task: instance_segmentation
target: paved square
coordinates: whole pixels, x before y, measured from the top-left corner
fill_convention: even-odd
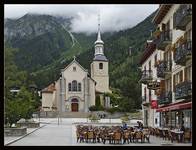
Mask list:
[[[152,136],[150,138],[150,143],[139,143],[119,144],[113,144],[105,143],[107,144],[99,143],[77,143],[76,140],[76,128],[74,123],[80,122],[87,123],[87,119],[75,118],[64,118],[59,121],[59,126],[58,123],[58,118],[46,119],[43,118],[39,121],[43,124],[41,125],[46,124],[43,127],[33,132],[19,140],[8,145],[11,146],[108,146],[120,146],[118,145],[127,146],[159,146],[163,145],[168,146],[174,145],[172,146],[192,146],[192,143],[171,143],[170,141],[166,141],[156,137]],[[118,124],[122,121],[120,119],[112,119],[111,122],[120,125]],[[109,122],[108,118],[107,120],[102,119],[100,122],[103,123]],[[7,139],[12,137],[5,137],[5,140],[9,140]]]

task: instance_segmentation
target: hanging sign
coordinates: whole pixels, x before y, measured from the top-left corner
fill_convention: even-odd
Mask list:
[[[158,107],[158,105],[157,100],[151,100],[151,109],[157,109]]]

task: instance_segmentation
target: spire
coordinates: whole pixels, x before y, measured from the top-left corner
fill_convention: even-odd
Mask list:
[[[95,44],[98,43],[104,44],[104,43],[101,39],[100,25],[100,12],[98,15],[98,29],[97,42],[96,40]]]
[[[104,43],[101,39],[100,24],[100,12],[98,15],[98,29],[97,40],[95,42],[95,52],[94,56],[95,56],[93,60],[103,61],[107,61],[107,59],[104,55]]]
[[[101,40],[100,25],[100,12],[98,15],[98,33],[97,40]]]

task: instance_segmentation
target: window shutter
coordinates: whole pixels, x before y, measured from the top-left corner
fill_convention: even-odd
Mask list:
[[[188,69],[186,67],[184,70],[184,81],[187,81],[187,73]]]
[[[161,80],[160,85],[162,92],[165,88],[165,81],[163,80]]]
[[[184,81],[183,80],[183,71],[180,71],[180,82]]]
[[[173,91],[175,91],[175,85],[176,81],[175,83],[176,77],[176,75],[173,75]]]

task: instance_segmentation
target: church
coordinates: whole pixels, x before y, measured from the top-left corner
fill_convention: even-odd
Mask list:
[[[100,97],[100,102],[102,106],[106,107],[110,107],[110,98],[104,98],[104,93],[111,92],[109,88],[109,80],[108,65],[109,61],[104,54],[104,43],[101,39],[100,26],[100,22],[98,25],[98,30],[97,39],[94,44],[95,50],[94,57],[90,66],[91,70],[91,74],[84,68],[78,62],[75,57],[72,62],[63,69],[61,69],[61,75],[59,79],[42,90],[42,111],[49,111],[72,112],[89,112],[89,107],[95,105],[96,97]]]

